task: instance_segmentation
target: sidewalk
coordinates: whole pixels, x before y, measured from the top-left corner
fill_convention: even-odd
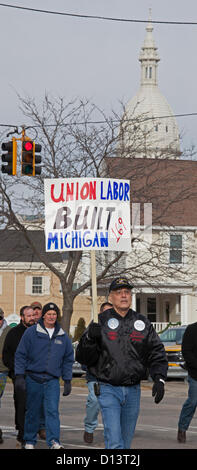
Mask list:
[[[16,451],[16,439],[13,437],[7,437],[5,434],[3,437],[4,441],[3,444],[0,444],[0,450],[3,449],[15,449]]]
[[[4,443],[0,444],[0,450],[3,449],[7,449],[22,450],[19,445],[14,434],[16,433],[13,430],[12,432],[6,431],[3,430],[3,442]],[[48,448],[46,442],[43,440],[38,439],[38,441],[36,445],[36,449],[46,449]],[[17,436],[17,433],[16,434]]]

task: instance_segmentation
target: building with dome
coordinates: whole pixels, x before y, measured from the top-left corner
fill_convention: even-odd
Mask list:
[[[153,36],[153,27],[151,21],[151,9],[149,15],[149,20],[147,24],[145,39],[140,54],[139,59],[141,66],[141,77],[140,86],[135,96],[128,102],[121,122],[119,150],[121,154],[127,157],[158,158],[169,158],[178,159],[181,153],[180,149],[179,132],[177,123],[172,110],[166,99],[162,94],[158,86],[158,65],[160,60]]]
[[[141,77],[140,86],[136,94],[126,105],[119,129],[116,157],[105,158],[106,170],[105,174],[113,178],[123,178],[130,179],[131,193],[131,219],[133,240],[131,252],[125,254],[122,260],[123,271],[132,281],[134,285],[132,300],[134,309],[139,311],[148,317],[158,331],[166,327],[170,323],[175,323],[187,324],[196,321],[197,303],[197,192],[197,162],[180,158],[181,153],[178,126],[172,110],[166,99],[159,90],[158,81],[158,71],[159,57],[153,36],[153,30],[150,11],[144,42],[140,52]],[[152,240],[149,244],[144,238],[146,231],[145,214],[146,204],[151,205],[152,213]],[[138,211],[136,219],[140,225],[136,237],[135,216],[136,207]]]
[[[145,39],[140,53],[141,79],[139,90],[126,106],[119,130],[119,140],[115,156],[104,157],[103,176],[131,180],[131,216],[133,240],[131,250],[113,265],[113,277],[121,274],[128,275],[134,286],[132,293],[132,307],[148,317],[158,331],[164,328],[169,322],[186,324],[196,321],[197,313],[197,162],[179,158],[180,152],[179,132],[175,117],[167,101],[159,90],[157,77],[159,58],[153,37],[153,29],[149,15]],[[9,317],[18,313],[21,305],[29,304],[36,300],[43,304],[53,299],[61,308],[63,301],[63,297],[59,280],[34,254],[24,241],[22,234],[11,230],[0,230],[0,305]],[[91,318],[91,292],[87,291],[76,297],[72,319],[71,332],[73,333],[79,317],[84,317],[87,326]],[[152,241],[143,240],[146,234],[145,207],[146,203],[152,207]],[[30,220],[31,237],[42,253],[45,249],[43,230],[39,233]],[[108,294],[110,277],[99,283],[97,291],[101,303]],[[83,260],[72,290],[77,290],[84,283],[85,263]],[[67,259],[60,253],[49,253],[49,261],[66,266]],[[97,266],[97,276],[102,267],[114,257],[112,252],[100,252],[103,256]],[[139,234],[134,236],[135,220],[133,208],[139,208],[140,221]]]

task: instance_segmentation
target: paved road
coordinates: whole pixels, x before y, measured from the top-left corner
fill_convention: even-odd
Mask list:
[[[187,443],[181,446],[176,439],[178,417],[183,403],[187,395],[187,384],[181,381],[168,381],[166,384],[166,391],[164,399],[159,405],[155,405],[151,393],[152,384],[148,382],[142,382],[142,388],[141,409],[138,421],[135,436],[132,445],[132,449],[197,449],[197,415],[193,419],[192,424],[187,434]],[[94,434],[94,441],[92,445],[88,445],[83,442],[83,434],[84,430],[83,423],[87,393],[87,387],[73,387],[72,394],[68,397],[61,396],[60,406],[61,428],[61,441],[66,449],[104,449],[103,432],[103,428],[101,419],[99,416],[99,425]],[[0,449],[16,449],[16,434],[14,426],[14,413],[12,384],[7,384],[2,400],[2,405],[0,411],[0,427],[2,428],[4,436],[4,443],[0,445]],[[47,447],[45,442],[38,440],[37,449],[46,449]]]

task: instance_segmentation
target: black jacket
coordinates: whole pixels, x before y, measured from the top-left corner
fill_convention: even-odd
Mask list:
[[[165,351],[160,339],[149,320],[144,316],[130,309],[127,313],[125,317],[120,316],[114,309],[110,309],[100,314],[98,320],[102,327],[100,340],[94,341],[88,337],[88,328],[81,338],[76,351],[76,360],[82,364],[87,365],[89,372],[95,376],[98,380],[109,383],[113,385],[131,385],[139,383],[143,379],[147,377],[147,369],[149,369],[150,374],[153,379],[159,374],[165,381],[166,378],[168,365]]]
[[[189,325],[188,325],[186,329],[183,337],[182,346],[182,352],[184,359],[186,363],[186,367],[190,376],[196,380],[197,380],[197,322],[194,323]]]
[[[15,353],[22,336],[26,330],[27,329],[21,321],[16,327],[11,328],[11,329],[8,333],[5,340],[2,354],[2,358],[4,363],[7,367],[9,371],[9,376],[14,379],[14,363]]]

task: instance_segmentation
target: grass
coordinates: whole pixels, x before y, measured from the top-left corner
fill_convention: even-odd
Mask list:
[[[86,380],[85,375],[81,377],[73,377],[72,380],[72,386],[79,387],[86,387]],[[7,383],[12,383],[12,381],[8,376]],[[60,379],[60,385],[63,385],[63,381],[64,380]]]
[[[87,384],[86,379],[83,375],[82,377],[73,377],[72,380],[72,386],[77,387],[87,387],[86,382]]]
[[[85,375],[81,377],[76,377],[75,375],[72,379],[72,386],[75,387],[86,387],[86,380]],[[63,380],[62,379],[61,377],[60,380],[60,385],[63,386],[64,384]]]

